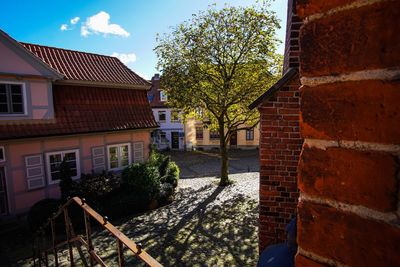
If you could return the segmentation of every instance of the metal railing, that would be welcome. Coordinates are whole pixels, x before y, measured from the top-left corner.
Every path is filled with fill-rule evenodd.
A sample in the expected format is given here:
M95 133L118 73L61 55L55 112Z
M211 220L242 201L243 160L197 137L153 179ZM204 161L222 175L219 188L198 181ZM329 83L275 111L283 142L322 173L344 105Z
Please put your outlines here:
M141 243L136 244L109 222L107 217L103 217L95 211L82 199L78 197L73 197L60 207L37 232L34 237L33 244L33 266L49 266L49 255L53 253L54 259L54 266L59 267L58 249L62 246L68 245L70 266L75 266L73 245L75 245L81 259L83 265L92 267L98 264L101 266L107 266L100 256L95 251L92 240L91 224L90 222L91 218L98 222L101 226L116 238L116 248L118 260L118 266L125 266L125 259L123 253L125 247L131 251L137 258L149 266L163 266L142 249ZM75 202L83 211L83 216L85 228L85 233L82 235L76 235L68 211L68 207ZM56 219L63 214L64 219L66 240L60 241L56 240ZM89 264L80 246L86 247L89 255ZM51 240L47 240L46 230L50 227Z

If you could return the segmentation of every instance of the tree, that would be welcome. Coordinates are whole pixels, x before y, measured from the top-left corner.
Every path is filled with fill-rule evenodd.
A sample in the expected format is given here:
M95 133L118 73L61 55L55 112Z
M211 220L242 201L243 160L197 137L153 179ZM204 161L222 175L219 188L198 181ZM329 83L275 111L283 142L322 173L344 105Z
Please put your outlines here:
M162 72L161 85L168 97L168 104L183 111L186 116L194 115L197 109L203 110L201 117L204 121L209 121L209 127L219 131L220 139L221 171L220 185L229 185L228 172L228 145L230 136L238 130L250 128L256 126L259 120L258 110L248 110L248 105L266 90L276 79L280 70L282 57L275 52L279 41L275 36L275 31L279 26L279 22L274 12L268 10L269 3L265 1L261 4L249 7L233 7L225 5L224 8L218 10L214 5L203 11L177 26L169 33L157 37L157 44L155 51L158 57L158 67Z

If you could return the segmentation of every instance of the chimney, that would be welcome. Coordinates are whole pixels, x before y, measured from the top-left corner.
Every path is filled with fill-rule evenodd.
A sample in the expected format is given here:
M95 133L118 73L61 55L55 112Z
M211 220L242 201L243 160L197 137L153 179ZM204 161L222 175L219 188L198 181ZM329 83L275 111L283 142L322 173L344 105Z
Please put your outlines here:
M300 53L299 42L299 31L302 24L302 20L297 16L296 11L296 0L288 0L287 21L286 37L285 44L285 48L283 68L283 73L285 73L288 68L299 68L299 57Z

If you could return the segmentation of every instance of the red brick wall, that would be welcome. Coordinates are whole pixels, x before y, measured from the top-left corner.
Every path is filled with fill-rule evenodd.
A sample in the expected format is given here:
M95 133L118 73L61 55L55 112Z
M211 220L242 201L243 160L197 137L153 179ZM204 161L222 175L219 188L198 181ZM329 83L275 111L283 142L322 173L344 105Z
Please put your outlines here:
M263 102L259 109L261 118L260 127L260 200L259 223L259 248L260 252L269 245L285 241L286 238L285 231L286 226L296 213L296 208L298 197L298 192L296 179L297 175L297 167L302 144L299 127L300 95L299 89L300 83L298 75L291 80L288 85L282 88L271 97ZM288 0L288 13L286 35L284 63L284 73L290 68L298 69L299 61L299 30L302 23L301 19L295 14L295 0Z
M285 229L291 218L295 216L298 194L296 179L297 175L297 167L302 144L299 131L299 110L300 104L299 81L297 76L289 85L279 90L273 97L263 102L259 109L261 115L260 160L260 200L259 223L259 240L260 252L269 245L284 241L286 238L285 233Z
M400 266L399 246L400 242L399 160L400 152L400 36L397 29L400 24L400 1L355 1L337 0L331 1L299 0L297 4L298 15L307 20L300 32L300 74L302 86L301 105L301 134L305 139L299 163L298 185L300 190L300 198L298 208L298 240L299 247L295 266Z

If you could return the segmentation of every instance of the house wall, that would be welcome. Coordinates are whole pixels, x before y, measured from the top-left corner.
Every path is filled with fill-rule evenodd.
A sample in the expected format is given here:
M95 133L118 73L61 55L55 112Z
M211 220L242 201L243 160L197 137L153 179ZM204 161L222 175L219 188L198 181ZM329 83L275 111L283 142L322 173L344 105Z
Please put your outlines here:
M58 184L49 184L48 178L46 172L45 179L45 187L33 190L28 190L26 174L25 157L31 155L42 154L44 162L46 162L45 153L52 152L75 149L79 149L80 169L82 173L91 173L93 168L92 163L92 147L105 146L115 144L139 142L143 142L144 146L144 157L146 160L149 154L150 134L150 130L138 130L136 131L129 131L118 133L110 133L86 135L66 137L48 137L44 139L36 139L13 141L0 141L0 146L5 147L6 157L6 161L0 164L6 168L6 181L7 187L9 208L10 214L16 214L26 212L36 202L44 198L58 198L60 195ZM133 158L133 148L131 148L131 155ZM45 169L46 171L46 164L44 165Z
M260 159L260 197L259 220L259 251L262 252L267 246L286 241L286 236L285 229L290 220L296 216L296 208L299 194L297 187L298 162L303 141L300 132L299 124L300 118L299 114L300 110L300 82L297 74L287 85L281 88L271 97L265 100L259 108L261 118L260 122L261 132L259 157ZM288 0L288 13L285 52L284 61L284 73L290 68L297 69L299 60L299 31L302 21L296 14L293 0Z
M210 139L210 130L203 127L203 123L199 121L197 121L193 118L188 118L185 123L185 138L188 150L192 147L201 148L206 149L219 148L219 139ZM245 148L253 149L258 147L260 134L259 126L257 125L254 129L254 140L246 140L246 130L239 130L237 133L237 143L236 148L247 149ZM196 139L196 127L202 127L203 129L203 139Z
M297 167L303 140L300 136L299 121L300 97L298 76L289 85L280 89L274 96L263 102L259 109L261 116L261 129L260 150L259 154L260 160L260 197L259 220L259 245L260 251L270 245L286 241L286 235L285 230L287 225L294 216L295 218L298 195L297 184Z
M41 75L41 73L30 64L16 52L8 45L7 44L0 41L0 54L2 58L0 62L0 72L5 73L27 74L34 75Z
M0 40L0 53L1 57L0 64L0 82L22 83L25 89L25 114L19 115L0 114L0 122L16 120L41 120L54 119L54 112L51 81L43 77L43 78L38 77L36 78L29 77L29 75L34 75L41 76L42 74L36 69L23 57Z
M400 242L399 160L400 152L400 52L400 36L397 29L400 24L400 1L322 1L310 0L298 2L297 9L300 16L307 19L307 23L302 27L300 37L301 56L300 63L302 90L301 117L301 132L305 139L300 159L298 180L300 192L297 237L299 248L296 258L296 266L400 266L399 246Z
M171 132L177 132L181 133L181 137L179 139L179 149L184 149L185 145L184 132L184 125L180 122L171 122L171 111L174 109L168 108L152 108L153 114L157 122L158 122L160 126L158 129L166 133L166 139L167 137L169 144L170 149L171 147L172 141L171 136ZM164 122L160 122L159 119L158 112L160 111L165 111L166 115L166 121Z

